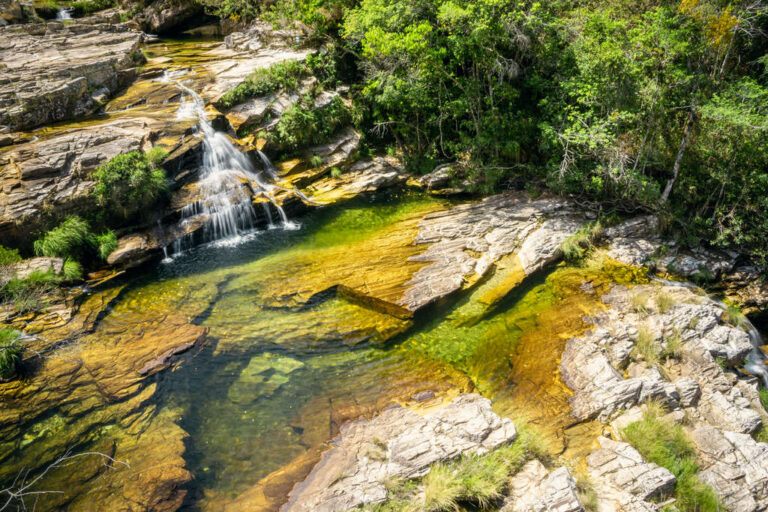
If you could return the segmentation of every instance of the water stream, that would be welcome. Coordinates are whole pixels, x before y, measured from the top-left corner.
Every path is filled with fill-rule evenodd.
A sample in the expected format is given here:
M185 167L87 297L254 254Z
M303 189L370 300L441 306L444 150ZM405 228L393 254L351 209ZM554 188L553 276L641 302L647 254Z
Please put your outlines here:
M73 19L72 16L73 9L69 7L63 7L58 10L56 18L57 21L68 21Z

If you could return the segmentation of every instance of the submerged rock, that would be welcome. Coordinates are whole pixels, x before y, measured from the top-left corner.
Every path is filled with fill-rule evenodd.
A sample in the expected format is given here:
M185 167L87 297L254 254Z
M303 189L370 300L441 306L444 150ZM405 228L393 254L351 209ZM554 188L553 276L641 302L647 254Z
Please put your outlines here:
M503 444L514 441L517 435L513 423L492 413L490 401L474 394L460 396L442 408L424 415L399 406L393 406L371 420L362 419L345 425L340 434L332 443L333 448L326 452L305 481L297 485L291 493L289 502L281 508L281 512L340 512L364 505L382 502L387 498L386 480L394 478L416 478L426 474L432 464L456 458L463 453L484 453Z

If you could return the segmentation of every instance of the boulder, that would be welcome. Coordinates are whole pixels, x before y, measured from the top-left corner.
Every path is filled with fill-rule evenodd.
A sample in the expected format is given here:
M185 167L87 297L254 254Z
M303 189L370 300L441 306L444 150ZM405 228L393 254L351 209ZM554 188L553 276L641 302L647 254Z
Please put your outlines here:
M423 415L400 406L393 406L371 420L361 419L343 426L338 437L332 441L332 448L323 454L322 458L306 479L291 490L288 503L281 508L281 512L338 512L385 501L387 497L385 481L395 478L409 479L424 476L434 463L453 459L464 453L483 453L514 440L517 435L511 420L501 418L492 412L490 401L474 394L460 396L436 411Z
M10 272L15 278L21 279L25 279L34 272L46 272L51 271L55 274L59 274L63 267L63 259L59 258L38 257L19 262L11 265Z
M157 0L149 4L136 16L136 20L141 26L144 31L154 34L166 32L176 27L191 17L202 12L203 8L202 4L193 1L163 0Z
M593 452L587 457L587 463L591 477L596 480L606 481L615 486L643 500L664 495L674 490L676 479L670 471L655 464L646 462L636 449L627 443L614 441L604 437L598 437L600 448Z
M583 512L584 508L579 501L576 491L576 485L567 468L561 467L550 473L546 469L538 460L532 460L525 464L522 469L509 481L509 494L500 510L502 512Z

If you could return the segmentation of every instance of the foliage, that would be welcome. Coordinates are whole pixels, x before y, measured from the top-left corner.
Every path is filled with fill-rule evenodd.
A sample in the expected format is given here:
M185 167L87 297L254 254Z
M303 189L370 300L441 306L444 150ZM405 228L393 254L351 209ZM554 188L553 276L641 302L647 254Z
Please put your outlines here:
M677 479L674 494L678 510L696 512L714 512L720 510L718 499L711 488L697 479L698 467L694 448L681 426L660 418L659 407L648 407L642 420L629 425L623 430L623 435L630 444L637 449L645 459L667 469L674 474Z
M486 508L494 501L501 497L510 477L518 471L528 460L535 458L547 462L551 457L549 451L541 437L529 426L519 422L518 427L519 436L513 444L503 446L483 455L464 455L452 462L434 464L427 475L420 480L424 490L425 503L416 506L409 500L417 486L415 481L397 481L388 486L388 501L372 509L377 512L422 510L423 511L438 511L457 510L458 503L470 503Z
M66 259L63 263L61 274L62 278L66 281L75 281L82 278L83 272L82 265L78 261L70 259Z
M162 168L162 164L168 156L168 151L164 148L160 146L155 146L146 153L146 157L152 169L158 169Z
M726 304L725 317L726 321L732 325L739 327L743 325L745 321L745 316L737 306L732 304Z
M23 350L22 346L19 342L20 333L13 329L0 327L0 381L4 380L8 380L12 378L16 375L17 369Z
M115 0L79 0L71 3L70 6L75 12L79 16L87 15L102 10L115 6Z
M272 140L286 150L295 150L313 144L323 142L348 123L349 119L349 112L343 101L337 96L325 108L315 110L313 97L307 95L301 98L299 102L285 111L271 134Z
M0 266L11 265L18 262L22 259L17 249L11 249L0 245Z
M156 203L167 192L168 184L164 171L154 167L148 155L136 151L118 155L95 171L94 176L96 183L93 193L99 204L105 211L108 216L114 217L116 222L123 221L128 221L137 216L142 214ZM155 151L151 157L156 161L160 160L160 151Z
M0 290L0 303L12 303L16 312L22 313L39 310L44 306L46 295L53 291L62 281L62 277L57 275L51 270L46 271L36 270L23 279L19 278L15 278L6 283Z
M99 235L94 235L91 241L101 259L106 261L108 256L118 248L118 239L113 230L108 230Z
M44 236L34 242L34 247L35 253L39 256L68 258L79 259L84 255L84 248L88 245L89 235L89 226L87 222L79 217L73 216L66 219L56 227L44 234Z
M301 80L311 73L305 62L289 60L277 63L267 68L257 69L240 84L226 93L219 101L218 105L223 108L230 108L250 98L264 96L274 92L283 91L294 91L299 88Z
M565 260L569 262L575 262L583 259L593 247L593 242L599 235L602 229L599 222L590 223L580 229L573 235L568 238L559 246Z

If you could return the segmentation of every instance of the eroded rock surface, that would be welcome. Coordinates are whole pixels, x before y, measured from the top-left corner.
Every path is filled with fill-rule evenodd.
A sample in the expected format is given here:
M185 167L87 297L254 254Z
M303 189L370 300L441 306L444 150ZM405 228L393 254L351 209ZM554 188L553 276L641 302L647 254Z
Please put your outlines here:
M463 204L447 210L427 215L419 224L419 233L414 241L416 245L429 245L425 251L410 260L427 263L425 267L415 273L398 304L412 311L419 309L462 288L466 282L473 282L487 274L494 262L506 255L518 253L525 274L530 275L560 257L559 245L586 223L566 202L553 199L531 199L525 194L499 194L478 202Z
M140 46L143 33L118 25L94 25L50 23L18 26L0 27L0 66L3 70L3 80L0 86L0 126L4 125L12 130L25 130L44 124L80 117L93 112L102 105L94 96L107 96L129 83L136 76L132 69L143 61Z
M384 501L388 495L383 481L393 478L412 478L423 476L435 462L453 459L463 453L482 453L514 440L517 435L511 420L499 418L491 409L490 401L474 394L460 396L441 409L424 415L399 406L393 406L371 420L362 419L345 425L340 434L332 443L333 448L326 452L305 481L297 485L290 494L290 501L281 508L281 512L339 512L360 506Z
M499 512L583 512L584 508L578 499L575 482L566 467L561 467L549 473L539 460L532 460L525 464L522 469L509 481L509 495Z

